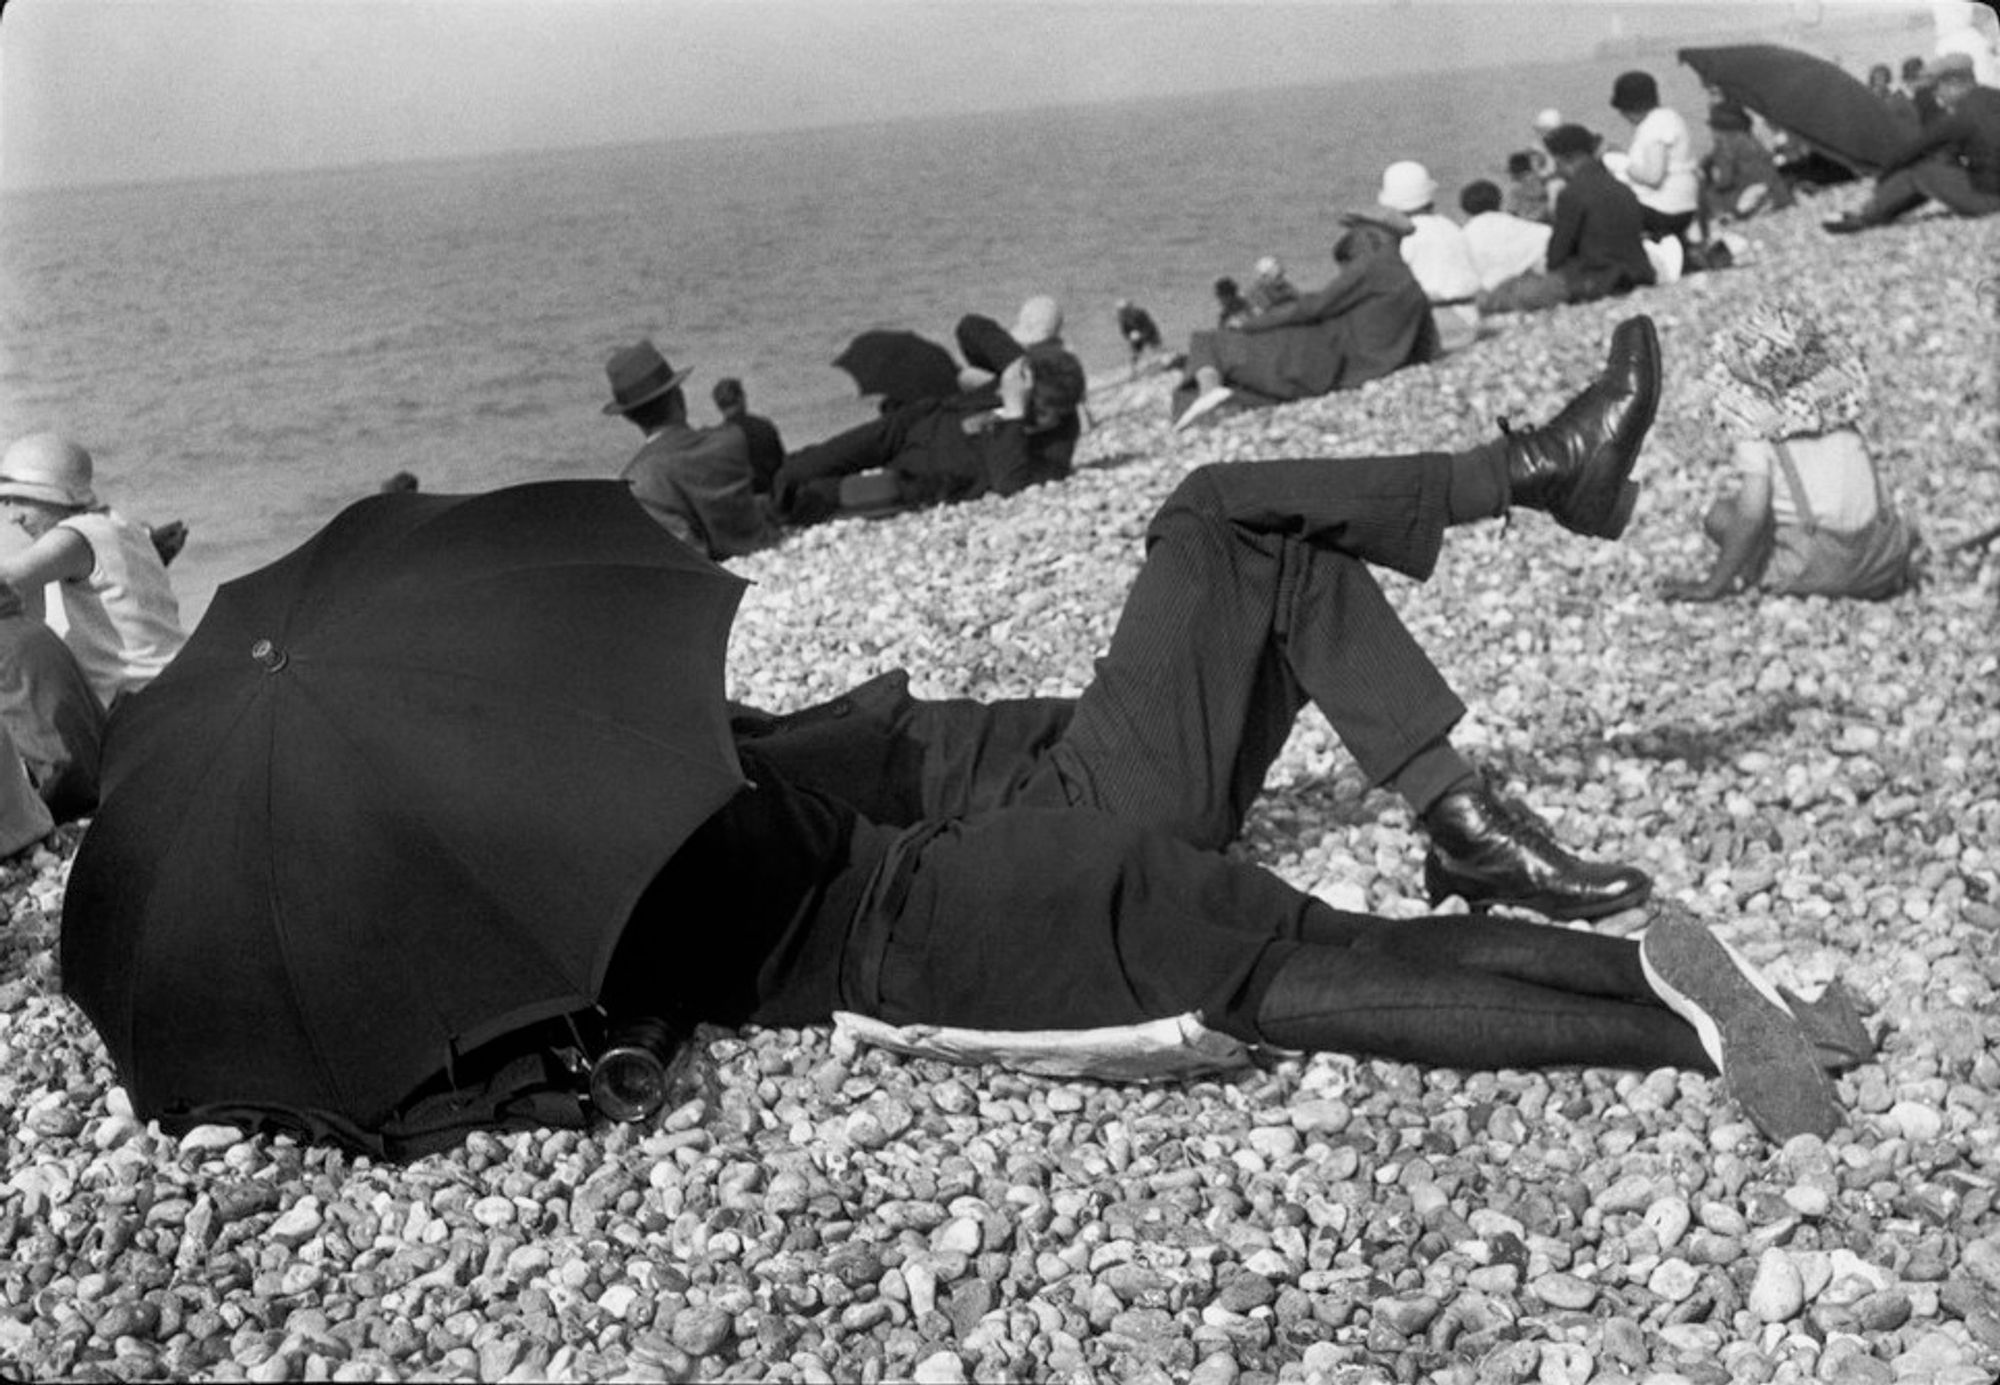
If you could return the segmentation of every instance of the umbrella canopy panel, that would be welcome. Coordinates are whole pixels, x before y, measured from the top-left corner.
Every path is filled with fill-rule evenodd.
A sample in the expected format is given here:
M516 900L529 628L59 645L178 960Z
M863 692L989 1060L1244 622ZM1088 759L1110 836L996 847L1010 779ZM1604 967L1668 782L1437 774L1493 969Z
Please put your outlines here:
M1680 49L1677 56L1708 86L1859 173L1874 174L1887 165L1917 131L1856 78L1833 63L1805 52L1777 45L1757 44Z
M327 1112L367 1128L457 1053L530 1021L592 1004L632 903L684 838L741 786L723 700L723 657L741 583L658 530L617 483L544 483L478 497L376 497L346 511L316 539L262 572L226 585L184 653L155 684L120 707L109 736L103 803L73 867L64 920L64 983L102 1031L142 1113L167 1116L213 1104Z
M947 397L959 391L957 364L946 348L916 333L898 329L876 329L858 334L832 363L852 376L861 395L878 395L895 402Z

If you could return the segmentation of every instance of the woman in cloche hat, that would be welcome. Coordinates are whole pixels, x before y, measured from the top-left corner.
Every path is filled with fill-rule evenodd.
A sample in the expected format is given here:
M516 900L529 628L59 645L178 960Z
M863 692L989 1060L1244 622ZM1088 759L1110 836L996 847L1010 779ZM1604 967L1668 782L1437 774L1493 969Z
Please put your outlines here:
M39 611L44 586L59 582L68 628L65 638L98 698L108 707L118 696L143 686L165 668L186 640L172 588L151 532L100 503L93 489L93 464L88 450L51 432L20 437L0 458L0 518L19 526L33 542L0 558L0 609Z

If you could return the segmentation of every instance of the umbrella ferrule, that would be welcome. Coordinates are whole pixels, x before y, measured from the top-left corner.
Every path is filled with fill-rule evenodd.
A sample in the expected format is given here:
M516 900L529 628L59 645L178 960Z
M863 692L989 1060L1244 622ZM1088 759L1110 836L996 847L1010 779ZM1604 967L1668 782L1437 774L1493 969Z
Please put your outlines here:
M250 652L252 659L261 665L267 673L276 673L288 665L289 655L268 639L259 639L252 646Z

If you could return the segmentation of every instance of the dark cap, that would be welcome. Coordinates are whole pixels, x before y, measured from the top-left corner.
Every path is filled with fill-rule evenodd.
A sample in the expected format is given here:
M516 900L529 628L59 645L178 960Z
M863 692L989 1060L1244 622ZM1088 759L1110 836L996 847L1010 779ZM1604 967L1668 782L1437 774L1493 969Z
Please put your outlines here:
M1559 157L1578 155L1593 155L1600 144L1599 137L1583 125L1567 123L1556 127L1544 136L1543 144L1550 154Z
M1720 102L1710 108L1707 124L1713 130L1747 132L1751 127L1749 116L1742 107L1730 102Z
M1623 73L1615 80L1610 105L1620 111L1651 109L1660 103L1656 81L1650 73L1635 70Z

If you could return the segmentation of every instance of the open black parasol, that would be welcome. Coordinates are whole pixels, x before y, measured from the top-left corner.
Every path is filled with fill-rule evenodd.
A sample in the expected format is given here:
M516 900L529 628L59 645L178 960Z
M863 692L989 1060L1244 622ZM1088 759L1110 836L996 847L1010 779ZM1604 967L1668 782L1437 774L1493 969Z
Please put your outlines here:
M958 367L948 349L916 333L898 329L875 329L858 334L832 363L852 376L861 395L880 395L887 403L906 403L914 400L949 397L959 390Z
M1759 114L1771 125L1789 132L1818 151L1863 174L1873 175L1886 165L1917 131L1906 124L1860 80L1831 62L1808 53L1778 45L1756 44L1680 49L1678 55L1707 84L1730 100Z
M108 733L101 806L75 858L63 916L62 981L100 1030L140 1115L178 1124L249 1117L312 1130L371 1131L416 1087L486 1040L593 1004L632 904L684 839L742 785L723 700L725 643L743 583L660 530L617 482L544 482L469 496L393 493L355 503L289 556L223 587L182 653L154 684L118 706Z

